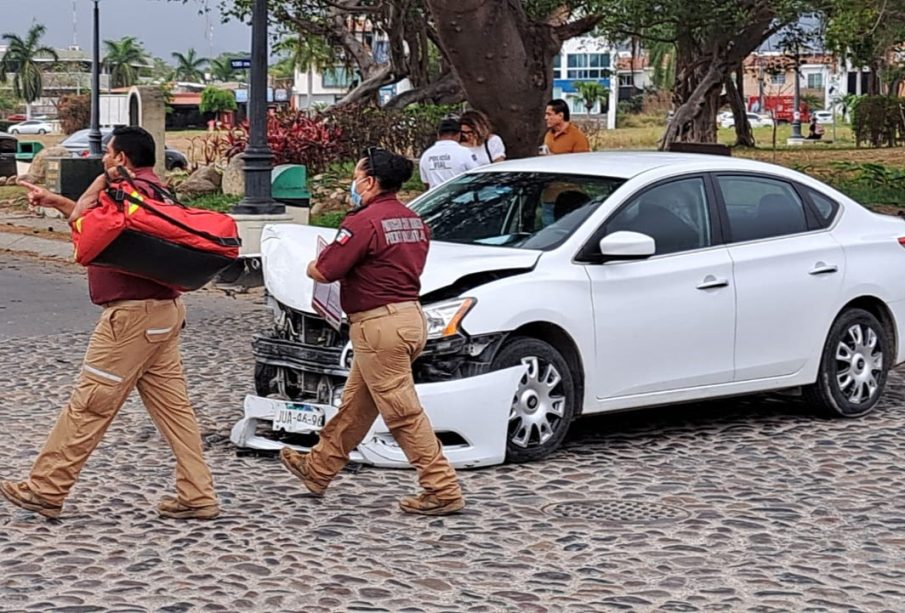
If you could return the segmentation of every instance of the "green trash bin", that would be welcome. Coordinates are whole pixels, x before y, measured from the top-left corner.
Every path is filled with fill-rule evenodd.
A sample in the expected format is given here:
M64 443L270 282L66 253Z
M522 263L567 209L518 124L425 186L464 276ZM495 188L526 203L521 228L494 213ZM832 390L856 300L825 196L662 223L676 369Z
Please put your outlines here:
M35 141L19 141L17 151L15 157L17 161L30 163L34 158L44 147L42 143Z
M309 206L310 200L310 194L307 188L307 171L305 165L293 164L276 165L272 170L272 196L275 200L291 206Z

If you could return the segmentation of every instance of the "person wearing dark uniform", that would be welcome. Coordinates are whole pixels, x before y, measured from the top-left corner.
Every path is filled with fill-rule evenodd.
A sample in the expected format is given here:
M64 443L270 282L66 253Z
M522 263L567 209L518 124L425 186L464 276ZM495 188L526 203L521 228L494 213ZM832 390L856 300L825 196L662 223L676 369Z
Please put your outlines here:
M322 429L319 442L308 455L284 447L280 461L315 495L323 495L330 482L348 462L350 452L362 441L379 414L412 465L416 468L424 493L402 499L399 505L404 512L441 516L460 511L465 505L455 471L447 460L416 393L411 366L426 345L427 323L419 303L420 280L429 248L429 230L418 215L399 201L395 194L412 175L413 165L408 159L385 150L372 148L356 167L351 188L354 210L345 218L333 242L308 267L308 275L320 283L340 281L342 307L349 320L353 359L339 411Z
M188 399L179 346L186 309L176 289L100 266L87 267L90 299L105 309L91 337L78 380L68 405L60 414L26 481L0 481L0 493L11 503L50 518L59 517L64 502L83 467L133 389L137 389L150 416L173 450L176 460L176 497L164 497L157 507L159 516L176 519L213 519L220 513L209 468L204 460L201 436L196 418ZM155 141L147 131L137 127L115 128L103 159L105 173L97 178L77 203L39 187L20 181L29 191L31 205L56 208L75 223L87 209L97 205L99 194L108 187L108 172L123 166L137 188L151 198L162 183L152 170L156 159Z

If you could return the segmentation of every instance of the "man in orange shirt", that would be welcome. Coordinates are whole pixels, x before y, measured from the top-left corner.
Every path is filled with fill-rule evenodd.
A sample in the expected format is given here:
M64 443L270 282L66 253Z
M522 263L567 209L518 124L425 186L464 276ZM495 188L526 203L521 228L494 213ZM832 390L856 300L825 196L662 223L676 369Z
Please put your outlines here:
M567 103L559 98L548 102L545 111L545 121L548 129L544 141L545 153L554 154L588 152L590 149L587 137L574 125L570 121L570 111Z

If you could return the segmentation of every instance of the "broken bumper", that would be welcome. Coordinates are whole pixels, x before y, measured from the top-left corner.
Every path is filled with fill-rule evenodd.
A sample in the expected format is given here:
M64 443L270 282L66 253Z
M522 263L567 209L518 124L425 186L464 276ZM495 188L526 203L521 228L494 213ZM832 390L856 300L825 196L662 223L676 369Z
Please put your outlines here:
M453 433L458 444L444 445L444 453L455 468L469 468L499 464L505 460L508 423L513 395L528 367L519 365L508 369L456 380L416 385L416 390L436 433ZM307 452L311 447L289 444L263 436L259 431L262 425L268 428L274 417L273 402L250 394L244 402L244 416L232 429L230 440L239 447L263 450L277 450L287 446ZM383 467L408 467L409 463L381 418L378 418L362 442L351 455L351 461ZM339 408L333 405L311 404L323 410L327 422L336 414ZM313 426L308 433L315 434L321 429Z

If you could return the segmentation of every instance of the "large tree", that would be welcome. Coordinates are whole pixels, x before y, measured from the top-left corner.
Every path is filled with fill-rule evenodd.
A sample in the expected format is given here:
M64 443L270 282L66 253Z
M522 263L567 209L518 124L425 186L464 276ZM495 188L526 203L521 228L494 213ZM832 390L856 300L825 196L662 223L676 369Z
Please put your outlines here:
M108 40L104 43L106 48L104 60L104 67L110 74L113 87L130 87L138 82L140 70L147 66L149 56L141 44L135 37L126 36L118 40Z
M41 44L41 39L46 31L45 25L35 24L30 29L24 39L13 33L7 33L2 36L7 48L3 56L0 60L0 82L5 82L9 74L13 74L13 91L15 96L25 100L27 118L31 118L31 105L43 95L44 82L42 68L36 60L41 56L58 61L58 56L54 48Z
M508 157L523 157L536 154L544 129L542 114L545 105L552 95L553 79L553 61L564 41L592 30L602 17L591 10L598 2L567 2L508 0L489 2L482 0L427 0L443 50L467 95L470 104L488 114L506 143Z
M730 75L740 72L742 61L772 35L798 20L802 14L817 7L820 0L694 0L615 0L601 5L600 11L604 16L601 29L614 40L635 36L648 43L667 43L675 46L676 75L673 90L673 98L676 110L661 141L661 148L668 148L673 142L682 141L711 143L716 141L716 116L724 87L728 89L730 100L736 108L740 99Z

